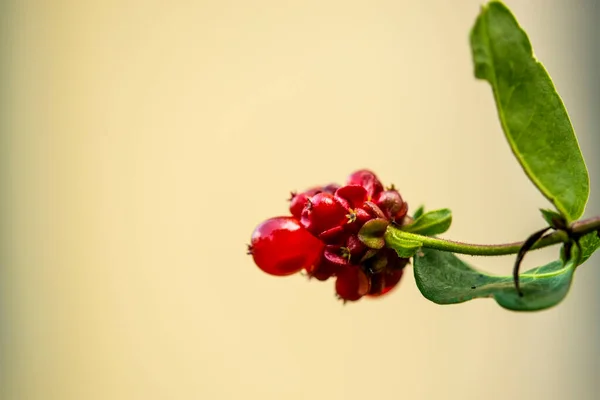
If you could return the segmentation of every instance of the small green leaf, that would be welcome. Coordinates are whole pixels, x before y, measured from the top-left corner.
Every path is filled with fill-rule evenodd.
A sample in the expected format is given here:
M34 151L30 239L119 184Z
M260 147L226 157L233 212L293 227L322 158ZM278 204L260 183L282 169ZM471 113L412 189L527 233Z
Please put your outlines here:
M600 239L597 232L592 232L586 235L585 235L579 239L579 243L581 247L582 252L582 256L579 265L583 264L600 246Z
M530 41L512 14L502 3L493 1L484 6L471 32L471 44L476 78L488 80L492 87L502 127L513 152L529 178L557 209L570 221L579 218L583 213L589 193L589 180L587 170L565 107L543 65L534 57Z
M430 236L440 234L446 232L450 227L452 220L452 215L450 209L441 209L439 210L431 211L421 215L420 217L416 218L414 222L408 225L402 227L402 230L413 233Z
M358 233L358 237L361 242L367 246L372 249L380 249L385 246L385 242L384 235L389 224L387 220L382 218L378 218L366 222L361 228Z
M412 217L415 221L417 219L422 215L423 215L425 209L423 205L417 208L417 209L414 213Z
M424 297L438 304L455 304L478 298L493 297L501 307L517 311L532 311L544 309L556 305L566 296L571 283L577 257L573 257L565 264L561 261L555 261L543 266L525 272L520 275L521 290L525 296L520 297L515 288L512 276L495 276L476 270L452 253L424 248L414 258L414 273L417 285Z
M557 229L563 229L568 225L563 215L553 210L545 209L540 209L541 212L544 219L549 225L551 227Z

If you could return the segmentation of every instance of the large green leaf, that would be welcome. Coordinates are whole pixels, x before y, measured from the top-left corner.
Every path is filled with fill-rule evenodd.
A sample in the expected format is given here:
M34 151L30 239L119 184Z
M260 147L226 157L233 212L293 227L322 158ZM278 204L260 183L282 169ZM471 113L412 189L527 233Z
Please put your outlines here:
M575 266L575 256L565 264L559 260L520 274L520 285L523 297L516 291L512 276L495 276L476 270L452 253L424 248L414 256L414 273L417 285L424 297L438 304L455 304L478 298L493 297L502 307L517 311L532 311L544 309L556 305L566 296L571 283Z
M529 39L509 10L501 2L491 2L483 7L471 32L471 45L476 77L488 81L492 87L502 127L514 154L530 179L568 220L578 219L583 213L589 193L589 180L587 170L566 110L547 72L541 63L534 57Z

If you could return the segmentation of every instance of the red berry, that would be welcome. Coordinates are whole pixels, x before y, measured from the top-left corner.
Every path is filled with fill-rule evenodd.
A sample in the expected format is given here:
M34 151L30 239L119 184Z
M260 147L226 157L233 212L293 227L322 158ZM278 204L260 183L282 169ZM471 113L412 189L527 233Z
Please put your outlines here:
M323 248L323 244L301 226L297 219L292 217L275 217L265 221L256 227L251 238L251 244L249 250L257 266L265 272L272 275L281 276L291 275L303 269L309 270L319 261Z
M369 292L370 284L369 278L366 275L358 266L349 266L338 272L335 286L336 292L340 298L346 301L356 301Z
M339 245L326 245L323 254L326 261L335 266L339 268L344 267L350 265L350 261L351 255L349 250L347 247L343 247Z
M371 198L375 198L384 189L382 184L374 173L368 170L364 169L355 172L348 177L347 181L347 185L359 185L365 188L370 199Z
M347 237L345 245L326 245L323 252L324 258L330 263L340 267L356 264L360 263L367 254L369 248L362 243L355 234Z
M347 236L347 234L344 229L344 226L337 226L319 234L319 239L328 244L340 244L344 242Z
M382 210L388 219L399 222L407 213L408 209L408 205L403 200L398 191L394 189L390 190L387 190L380 193L375 201L376 205Z
M340 271L340 267L331 263L327 259L322 259L319 263L315 264L315 265L312 271L309 271L310 278L315 278L320 281L325 281L331 277L336 275Z
M321 192L321 188L312 188L302 193L296 194L292 194L292 197L290 201L290 211L292 215L300 220L302 211L308 202L311 197L320 192Z
M336 184L328 184L330 185L315 187L307 190L301 193L297 193L293 192L290 201L290 211L292 215L300 220L302 211L310 199L315 195L322 192L333 194L340 186Z
M346 248L353 262L360 262L361 260L368 250L368 247L362 243L356 235L352 235L348 237Z
M367 199L368 196L367 191L364 187L357 185L347 185L340 188L335 192L335 196L344 199L347 203L350 208L357 208L362 206Z
M317 236L326 231L341 226L347 222L347 210L329 193L322 192L313 196L307 204L302 212L301 223L308 231Z

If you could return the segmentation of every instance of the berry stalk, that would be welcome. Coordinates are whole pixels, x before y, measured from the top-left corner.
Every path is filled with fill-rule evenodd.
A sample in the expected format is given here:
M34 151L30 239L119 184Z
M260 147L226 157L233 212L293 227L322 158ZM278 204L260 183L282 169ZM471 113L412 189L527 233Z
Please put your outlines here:
M489 245L465 243L451 240L421 235L403 231L397 227L390 225L387 229L384 237L387 247L396 249L401 247L401 241L406 240L412 240L422 242L422 247L468 255L483 256L499 256L504 255L517 254L525 242L524 241L502 244ZM544 236L532 246L532 250L547 247L556 244L569 242L572 237L580 237L588 233L600 231L600 216L578 221L571 224L569 233L563 230L557 230Z

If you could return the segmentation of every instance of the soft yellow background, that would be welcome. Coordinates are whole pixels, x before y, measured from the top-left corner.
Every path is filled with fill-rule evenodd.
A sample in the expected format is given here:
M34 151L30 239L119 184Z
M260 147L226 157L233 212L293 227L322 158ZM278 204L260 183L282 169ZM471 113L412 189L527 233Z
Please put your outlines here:
M448 238L486 243L520 240L543 225L536 208L549 206L522 174L500 132L488 84L474 81L467 38L480 1L121 1L4 1L1 15L1 135L0 396L1 400L153 399L596 399L599 391L598 257L580 270L567 301L552 310L528 315L504 311L488 299L457 306L439 307L419 296L410 269L398 290L384 299L342 306L333 296L333 282L308 284L303 277L276 278L261 274L244 251L255 224L268 217L286 213L288 191L340 180L356 168L373 168L387 184L394 182L414 210L419 205L453 208L455 221ZM596 98L588 67L592 62L594 1L509 1L564 96L590 165L593 188L598 188ZM509 271L512 258L474 260L493 271ZM527 267L551 259L555 250L528 255ZM599 204L596 190L590 204ZM587 215L600 212L591 205Z

